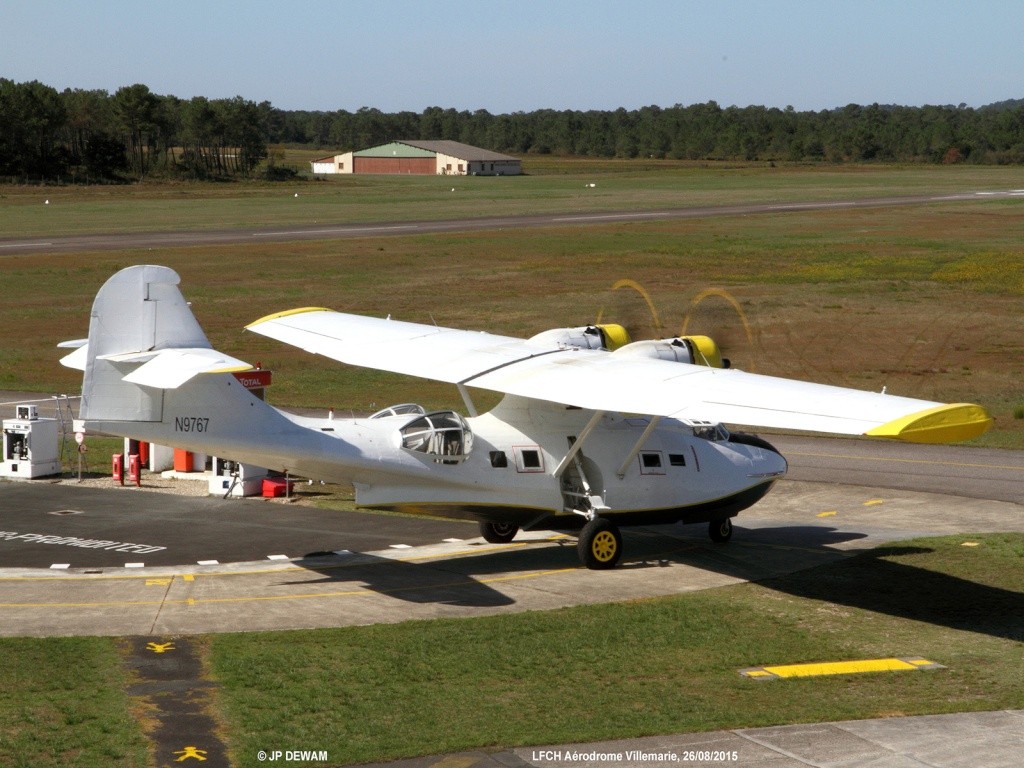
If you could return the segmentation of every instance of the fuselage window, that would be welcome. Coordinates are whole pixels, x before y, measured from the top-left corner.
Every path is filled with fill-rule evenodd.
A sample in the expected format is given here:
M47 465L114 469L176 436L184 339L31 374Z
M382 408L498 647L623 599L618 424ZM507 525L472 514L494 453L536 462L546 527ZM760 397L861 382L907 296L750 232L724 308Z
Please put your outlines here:
M490 463L493 468L504 468L508 466L508 461L505 452L501 451L491 451L489 453Z
M516 447L514 450L518 472L529 473L538 473L544 471L542 455L539 448L531 447Z
M686 459L684 454L679 454L669 453L669 461L671 466L686 466Z
M642 451L639 455L641 474L665 474L662 459L662 455L660 451Z

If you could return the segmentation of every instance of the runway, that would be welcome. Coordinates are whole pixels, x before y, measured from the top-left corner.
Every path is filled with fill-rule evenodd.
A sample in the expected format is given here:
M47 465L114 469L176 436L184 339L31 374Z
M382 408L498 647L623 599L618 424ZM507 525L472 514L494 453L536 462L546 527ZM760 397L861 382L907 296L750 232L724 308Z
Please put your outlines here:
M251 228L92 234L38 237L0 238L0 256L41 253L113 251L126 249L192 247L214 245L304 241L310 240L400 236L520 228L556 227L730 216L766 215L792 212L895 207L966 201L983 201L1024 196L1024 190L976 191L953 194L900 196L843 200L682 207L651 211L564 212L548 214L405 222L312 224L269 228Z

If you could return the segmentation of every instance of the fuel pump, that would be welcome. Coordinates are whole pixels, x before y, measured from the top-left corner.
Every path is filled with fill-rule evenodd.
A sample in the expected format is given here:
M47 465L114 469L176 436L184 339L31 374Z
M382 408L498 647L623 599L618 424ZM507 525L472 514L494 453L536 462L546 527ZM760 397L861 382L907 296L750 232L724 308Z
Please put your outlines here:
M61 471L59 456L59 425L57 419L39 418L36 406L28 404L16 406L16 417L2 421L3 437L3 461L0 465L0 476L29 479L57 474Z

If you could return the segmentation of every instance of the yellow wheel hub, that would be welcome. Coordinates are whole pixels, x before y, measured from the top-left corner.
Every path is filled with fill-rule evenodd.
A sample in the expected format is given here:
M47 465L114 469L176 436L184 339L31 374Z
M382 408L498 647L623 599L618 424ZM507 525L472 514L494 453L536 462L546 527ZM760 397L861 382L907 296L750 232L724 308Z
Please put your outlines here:
M592 554L599 562L608 562L613 559L617 551L617 542L615 537L610 531L600 531L594 538L591 545Z

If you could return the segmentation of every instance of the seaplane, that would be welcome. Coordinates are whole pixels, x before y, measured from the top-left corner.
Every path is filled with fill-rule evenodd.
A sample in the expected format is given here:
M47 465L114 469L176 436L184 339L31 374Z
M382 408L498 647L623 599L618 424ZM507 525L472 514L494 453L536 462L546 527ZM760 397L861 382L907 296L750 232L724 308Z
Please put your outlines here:
M725 543L733 534L732 518L761 499L787 472L787 461L768 441L734 427L783 429L929 443L967 440L982 434L993 421L982 407L967 403L948 404L748 373L728 365L713 340L702 335L632 342L623 326L607 324L548 330L526 339L307 307L274 313L249 323L247 330L340 362L453 384L460 393L466 414L402 403L359 418L304 417L271 406L244 387L236 374L253 369L248 363L213 349L179 288L179 274L164 266L138 265L117 272L100 288L92 307L87 338L61 344L74 350L60 361L85 373L77 431L121 436L232 459L300 477L353 484L358 506L473 519L488 543L510 543L521 529L575 532L581 562L590 569L614 568L623 553L621 526L706 523L712 541ZM473 397L480 389L503 395L489 412L479 413Z

